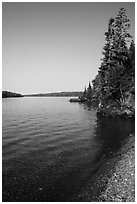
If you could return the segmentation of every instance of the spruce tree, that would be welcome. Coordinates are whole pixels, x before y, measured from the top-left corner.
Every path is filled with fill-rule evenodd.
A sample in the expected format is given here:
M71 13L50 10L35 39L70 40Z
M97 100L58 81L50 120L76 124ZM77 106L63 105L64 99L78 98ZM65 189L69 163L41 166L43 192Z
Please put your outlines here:
M83 97L87 96L86 95L86 91L87 93L86 86L83 93Z
M112 91L113 95L113 99L118 102L121 106L123 106L125 102L126 93L126 89L127 81L126 75L129 67L128 66L128 62L129 58L128 49L127 45L130 40L131 42L131 36L128 31L128 30L130 27L129 20L126 15L126 12L124 8L121 8L116 18L115 19L113 26L114 26L114 34L112 37L112 48L111 46L112 59L111 66L112 64L112 69L110 72L110 83L113 84L113 89Z
M92 80L93 88L93 98L99 100L100 96L100 87L101 83L100 82L100 78L99 73L98 73L95 78L95 79Z
M135 79L135 45L133 39L132 41L129 48L129 55L130 65L129 66L131 67L130 74L133 82Z
M99 96L99 100L100 100L102 104L105 103L106 103L106 101L110 96L112 93L110 92L110 88L108 79L111 69L111 61L112 55L111 51L113 35L114 35L114 30L113 26L114 20L113 18L110 18L108 25L108 30L109 31L105 32L105 37L106 43L103 49L103 50L102 54L104 55L102 61L100 68L99 66L98 79L98 92L100 92Z
M135 94L135 45L133 39L132 41L129 48L129 65L128 65L129 67L128 72L128 76L127 76L129 83L129 88L131 93L132 91L132 94Z
M90 100L91 100L93 96L92 89L90 82L89 81L89 85L86 92L86 98Z
M126 93L125 95L127 82L126 75L127 71L131 69L128 62L129 62L129 51L127 45L131 38L130 33L129 35L128 30L130 27L129 21L125 13L125 9L121 8L116 18L110 18L108 26L108 30L105 34L106 38L106 43L103 49L103 54L104 56L98 73L99 79L99 87L100 95L99 99L102 104L106 104L111 102L109 101L114 101L118 103L121 107L124 103L125 101Z

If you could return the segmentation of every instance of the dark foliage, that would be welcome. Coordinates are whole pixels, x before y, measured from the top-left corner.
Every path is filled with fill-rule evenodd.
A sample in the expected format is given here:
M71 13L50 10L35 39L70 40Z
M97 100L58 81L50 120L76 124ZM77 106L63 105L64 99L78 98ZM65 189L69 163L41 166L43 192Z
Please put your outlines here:
M86 86L84 91L79 97L79 99L82 101L87 101L88 100L89 101L93 99L93 91L90 83L89 81L89 85L87 89L86 90Z
M33 97L69 97L78 96L82 94L82 92L78 92L76 91L74 92L59 92L51 93L39 94L35 94L23 95L27 97L27 96L31 97L35 96Z
M101 65L98 70L98 74L94 80L92 81L93 85L93 97L99 99L101 106L105 107L111 104L117 104L122 108L128 105L129 97L131 98L131 94L135 94L135 46L131 36L128 31L130 27L129 20L126 15L126 12L124 8L121 8L116 18L110 18L108 25L108 30L105 34L106 43L103 49L103 57ZM128 49L129 43L130 45Z
M2 91L2 98L15 97L23 97L23 95L16 93L6 91Z

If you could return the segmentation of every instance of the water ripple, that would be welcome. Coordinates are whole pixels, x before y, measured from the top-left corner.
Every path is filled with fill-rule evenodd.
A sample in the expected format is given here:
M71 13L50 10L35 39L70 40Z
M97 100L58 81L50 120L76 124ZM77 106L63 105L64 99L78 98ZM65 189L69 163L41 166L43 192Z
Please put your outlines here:
M3 201L23 202L36 201L67 201L79 187L80 184L90 175L94 168L95 163L104 155L109 156L110 152L120 147L120 140L134 131L134 122L130 121L112 120L98 120L96 116L96 110L92 107L88 107L83 104L70 104L68 98L41 98L25 98L9 100L3 100L2 136L3 150L2 148L3 158Z

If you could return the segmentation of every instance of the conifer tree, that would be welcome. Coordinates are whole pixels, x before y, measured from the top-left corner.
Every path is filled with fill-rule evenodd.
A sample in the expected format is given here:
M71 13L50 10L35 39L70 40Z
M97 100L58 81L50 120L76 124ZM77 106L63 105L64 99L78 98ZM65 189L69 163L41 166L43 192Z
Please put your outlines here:
M132 41L129 48L129 57L131 70L129 71L131 71L130 74L132 78L132 81L136 80L135 79L135 45L133 39Z
M86 91L87 93L86 86L83 93L84 98L86 95Z
M99 73L98 73L95 78L95 79L92 80L93 88L93 98L95 99L99 99L100 97L100 87L101 83L100 82L100 78Z
M99 69L98 75L99 79L99 85L98 89L100 93L99 98L100 102L106 104L111 101L115 101L121 105L121 107L124 103L126 95L125 92L126 87L127 83L126 75L127 71L131 69L131 66L129 66L129 51L127 45L127 44L131 38L130 33L129 35L128 30L130 26L129 21L125 13L125 9L121 8L116 18L110 18L108 26L108 30L105 34L106 38L106 43L103 49L103 53L104 57L103 57L101 65Z
M135 45L133 39L132 41L129 48L129 63L128 67L129 66L127 74L128 74L127 79L128 77L130 92L132 92L132 94L135 94Z
M98 78L98 91L100 92L99 97L103 104L103 101L106 101L106 97L107 99L109 94L110 95L111 93L109 89L110 88L108 82L109 73L111 69L111 61L112 55L111 51L113 35L114 35L114 30L113 26L114 20L113 18L110 18L108 26L108 30L105 34L106 43L103 49L103 51L102 53L104 56L102 60L101 66L99 67Z
M90 100L91 100L93 95L92 90L92 88L90 83L89 81L89 85L86 92L86 98Z
M113 26L114 26L114 34L112 37L112 48L111 46L112 60L111 65L112 68L109 75L110 80L110 84L114 85L113 86L112 95L113 93L113 99L115 99L115 101L119 102L120 105L123 106L125 102L126 93L126 89L127 81L126 74L128 70L128 62L129 58L128 49L127 45L130 40L131 42L131 36L128 31L128 30L130 27L129 20L127 17L125 12L126 12L124 8L121 8L116 18L115 19Z

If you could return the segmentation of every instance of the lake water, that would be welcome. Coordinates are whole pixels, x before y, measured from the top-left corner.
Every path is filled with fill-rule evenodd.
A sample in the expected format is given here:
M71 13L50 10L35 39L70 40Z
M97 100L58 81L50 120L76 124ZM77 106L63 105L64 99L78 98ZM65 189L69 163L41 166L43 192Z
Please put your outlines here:
M75 103L69 103L69 97L31 97L25 97L23 98L12 98L2 99L2 141L3 147L2 152L3 154L2 179L3 201L23 202L44 201L50 201L54 202L69 201L80 190L80 186L86 182L88 177L92 177L92 173L96 167L96 164L99 163L102 157L109 157L120 148L123 139L134 132L134 121L121 119L98 119L96 115L96 108L90 105Z

